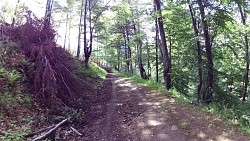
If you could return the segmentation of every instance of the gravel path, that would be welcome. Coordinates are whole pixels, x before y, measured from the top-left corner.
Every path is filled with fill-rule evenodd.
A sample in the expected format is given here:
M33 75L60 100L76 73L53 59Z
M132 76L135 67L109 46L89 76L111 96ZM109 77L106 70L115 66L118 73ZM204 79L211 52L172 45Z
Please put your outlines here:
M146 88L137 85L126 79L119 77L114 74L108 74L107 80L104 82L103 87L99 94L99 100L95 101L90 109L89 120L89 124L82 130L86 134L79 140L94 141L249 141L249 137L242 135L236 131L237 127L224 124L219 118L203 112L196 107L190 105L179 103L169 96L165 96L154 91L151 91Z

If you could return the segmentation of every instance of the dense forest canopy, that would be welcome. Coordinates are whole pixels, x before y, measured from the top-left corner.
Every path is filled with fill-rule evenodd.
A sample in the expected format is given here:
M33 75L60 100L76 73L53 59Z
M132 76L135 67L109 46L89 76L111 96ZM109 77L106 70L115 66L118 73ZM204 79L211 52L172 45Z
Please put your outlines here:
M247 101L249 93L249 46L250 22L249 18L250 8L250 2L247 0L68 0L64 1L58 0L49 0L45 1L39 0L33 1L29 3L23 0L18 0L11 4L7 1L1 1L1 14L0 21L2 25L11 25L17 27L27 22L27 17L31 9L35 14L44 18L44 29L51 27L56 31L54 41L63 48L79 59L82 59L84 64L88 67L89 62L93 61L103 66L110 67L118 71L140 76L143 79L150 81L155 81L163 85L170 91L177 91L192 100L208 104L214 101L227 106L234 102ZM4 32L0 35L4 36Z
M152 79L165 85L167 89L174 88L185 95L193 96L196 95L197 99L208 103L213 99L219 99L227 95L231 95L241 97L245 101L248 94L249 50L248 36L249 28L249 20L248 15L250 6L248 0L215 0L207 1L199 0L195 1L189 0L157 0L153 1L131 0L71 0L63 1L51 0L46 3L38 0L31 3L19 0L14 5L6 1L1 2L1 23L20 25L25 22L25 13L36 6L40 8L33 11L35 13L41 13L42 9L46 9L44 17L47 17L52 26L57 32L55 40L59 44L65 49L88 63L90 58L96 61L124 72L139 75L144 79Z

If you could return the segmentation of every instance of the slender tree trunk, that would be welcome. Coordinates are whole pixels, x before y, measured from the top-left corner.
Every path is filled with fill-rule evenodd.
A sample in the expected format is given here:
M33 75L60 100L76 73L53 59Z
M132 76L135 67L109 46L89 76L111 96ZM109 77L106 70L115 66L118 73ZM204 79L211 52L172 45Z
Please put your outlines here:
M158 35L159 35L158 30L157 19L156 17L155 22L156 33L155 38L155 47L156 59L155 57L156 61L156 81L159 82L159 68L158 63L159 65L158 60L158 53L159 55L158 50L158 41L159 43L158 38L159 40Z
M169 72L171 75L172 63L172 42L171 33L171 29L169 32L170 36L169 37L169 52L170 66ZM171 80L171 86L173 86L173 82Z
M128 46L129 52L129 62L130 68L129 66L130 70L130 73L133 74L133 69L132 56L132 51L130 46Z
M70 29L71 23L72 22L69 22L68 35L68 49L70 52L70 41L71 43L70 39L71 39L70 37L71 33L70 35L71 29L70 31L71 27Z
M117 55L118 53L117 58L117 70L120 71L120 47L118 47L117 50Z
M94 28L92 26L92 19L91 15L92 17L91 6L90 0L88 0L89 6L89 24L90 38L89 47L85 50L88 52L85 52L85 65L88 66L90 56L91 56L92 51L93 37L93 32Z
M148 39L146 44L147 48L147 66L148 72L147 79L149 80L151 75L151 71L150 62L150 49L148 43Z
M52 9L54 1L55 0L47 0L46 7L45 16L44 25L44 29L45 29L49 28L50 24L51 17L52 13Z
M83 24L84 28L84 47L85 61L85 66L88 67L88 64L86 64L87 54L88 56L87 52L88 54L87 41L87 21L86 23L87 15L87 8L88 0L85 0L84 9L84 24L83 22L84 26Z
M80 54L81 44L81 33L82 27L81 29L82 25L82 20L83 12L84 0L82 0L81 9L79 22L78 31L78 42L77 53L76 57L79 58ZM86 10L85 8L84 10ZM86 0L85 1L86 3Z
M132 61L132 52L130 47L129 44L130 41L129 36L130 32L129 34L129 23L127 23L125 31L126 30L125 34L126 33L127 47L128 49L127 56L128 62L127 60L128 69L128 73L129 71L132 75L133 74Z
M68 16L69 16L67 12L66 21L65 33L64 42L64 46L63 47L65 51L66 45L67 36L68 24Z
M207 63L207 77L206 92L205 97L204 95L203 99L206 103L210 103L212 98L213 88L213 65L212 54L212 50L210 42L210 38L208 28L207 22L205 18L205 13L204 6L202 0L197 0L199 7L201 18L203 31L204 35L206 51Z
M196 39L196 43L198 60L198 74L199 82L197 86L196 93L197 99L199 102L201 97L200 95L203 81L202 70L202 58L201 49L200 42L198 37L199 32L198 28L199 30L199 25L197 23L196 19L195 14L191 5L189 5L189 8L191 16L194 32Z
M248 36L245 30L244 37L245 42L246 54L245 53L246 61L246 67L244 77L244 83L243 96L242 94L243 98L243 101L245 101L247 96L248 85L249 81L249 75L248 77L249 73L249 47ZM245 0L243 0L243 5L238 4L239 9L241 17L242 22L245 28L246 24L246 21L247 17L246 12L244 7L245 3Z
M2 47L5 48L5 46L4 41L5 43L4 30L3 25L1 25L1 35Z
M137 53L138 59L137 57L139 70L140 71L140 75L142 79L147 79L147 77L146 72L143 66L142 59L142 43L141 39L138 39L137 42ZM138 31L137 31L135 23L134 25L134 32L137 34L140 32L138 28Z
M127 37L126 33L126 29L124 32L124 40L125 52L125 56L126 68L126 72L129 73L129 67L128 54L128 50L127 39L126 35Z
M138 49L138 65L140 72L141 78L146 79L147 79L146 72L143 66L142 61L142 47L141 49L142 45L141 42L137 45Z
M162 47L161 45L163 57L163 72L165 86L168 90L169 89L173 86L171 86L170 67L170 62L171 64L170 60L167 46L166 41L165 33L164 28L163 21L162 17L161 10L160 0L154 0L156 8L157 11L159 16L157 18L159 31L161 39Z

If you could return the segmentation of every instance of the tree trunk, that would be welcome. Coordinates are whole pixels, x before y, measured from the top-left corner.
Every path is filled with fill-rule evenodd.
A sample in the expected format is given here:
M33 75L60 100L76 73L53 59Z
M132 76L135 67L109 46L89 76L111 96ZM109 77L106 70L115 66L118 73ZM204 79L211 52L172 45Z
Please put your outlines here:
M205 13L204 6L202 2L202 0L197 0L199 7L201 18L202 24L202 28L204 33L205 45L206 50L207 64L207 79L206 88L206 92L203 98L203 99L206 103L210 103L212 99L213 87L213 65L212 54L212 50L210 42L210 38L208 28L207 22L205 18Z
M168 90L169 89L173 86L171 86L170 67L170 62L171 64L168 51L166 41L165 33L164 29L162 16L161 11L161 9L160 0L154 0L156 8L157 11L159 16L157 18L159 31L161 39L162 47L161 45L163 57L163 72L165 86Z
M89 24L90 38L89 47L87 47L85 54L85 65L88 66L90 55L91 57L92 50L93 36L93 32L94 28L92 26L92 19L91 15L92 17L91 7L90 0L88 1L89 5Z
M67 36L68 24L68 16L69 16L67 12L66 21L65 33L64 42L64 46L63 47L65 51L66 45Z
M85 0L84 9L84 24L83 22L84 26L83 24L84 28L84 48L85 60L85 64L87 68L88 66L88 64L86 64L86 59L89 59L85 57L89 54L86 53L88 52L87 45L87 24L86 26L87 22L86 23L87 15L87 8L88 0Z
M54 2L54 0L47 0L46 7L45 16L44 25L44 29L45 29L49 28L50 24L51 17L53 4Z
M148 43L148 39L146 44L147 48L147 66L148 72L147 79L149 80L151 75L151 71L150 62L150 49Z
M117 70L120 71L120 47L117 47Z
M68 49L70 52L70 36L71 34L70 35L71 30L69 29L71 29L70 25L71 27L71 22L69 22L68 33Z
M129 36L130 32L129 34L129 23L127 23L126 27L125 31L126 29L125 33L126 33L127 47L128 50L127 55L127 59L128 59L127 64L128 66L127 65L128 69L128 72L132 74L133 74L132 61L132 52L130 47L129 44L130 41Z
M137 39L137 53L138 59L137 57L139 70L140 71L140 75L142 79L147 79L146 71L145 70L143 66L142 59L142 43L141 39ZM136 26L134 23L134 31L136 34L140 32L138 30L137 32Z
M81 42L81 33L82 27L81 29L82 23L83 9L84 4L84 0L82 0L81 8L80 17L78 31L78 42L77 53L76 57L79 58L80 54ZM86 10L85 8L84 10ZM86 0L85 1L86 3Z
M157 19L156 17L155 22L156 33L155 40L155 47L156 59L155 57L156 61L156 81L159 82L159 68L158 63L159 65L158 60L158 53L159 55L158 50L158 41L159 43L158 38L158 33L159 35L158 30Z
M169 56L170 64L170 68L169 66L170 70L169 72L171 75L172 61L172 42L171 33L171 29L169 32L170 36L169 37ZM173 82L171 80L171 86L173 86Z
M248 36L245 30L244 36L245 44L246 52L245 56L246 60L246 67L244 77L244 83L243 96L242 94L243 98L243 101L245 101L247 96L248 85L249 81L249 75L248 77L249 73L249 47ZM243 0L243 5L240 5L238 2L238 5L241 17L242 22L245 28L246 25L246 18L247 20L246 12L244 6L245 1Z
M196 92L197 100L200 101L201 96L200 96L202 85L203 80L202 71L202 58L201 49L200 42L198 37L199 32L198 28L199 30L199 25L197 23L196 19L195 14L191 5L189 5L189 8L191 16L194 32L196 39L196 43L198 60L198 74L199 82L197 86Z
M128 54L128 47L127 43L128 45L127 40L127 36L126 38L127 34L126 36L126 29L124 32L124 40L125 52L125 56L126 68L126 72L129 73L129 67Z

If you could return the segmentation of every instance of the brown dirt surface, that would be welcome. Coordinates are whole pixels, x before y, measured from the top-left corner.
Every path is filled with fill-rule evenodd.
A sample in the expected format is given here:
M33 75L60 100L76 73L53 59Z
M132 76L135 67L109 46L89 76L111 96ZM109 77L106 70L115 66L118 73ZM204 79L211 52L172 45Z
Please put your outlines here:
M127 79L121 78L114 74L110 73L107 77L103 84L103 87L96 97L90 102L92 103L86 115L86 121L83 125L79 125L78 130L84 135L70 140L97 141L249 141L249 137L241 134L239 128L233 125L225 124L222 120L215 116L201 111L199 108L191 105L180 103L170 96L159 93L140 86Z

